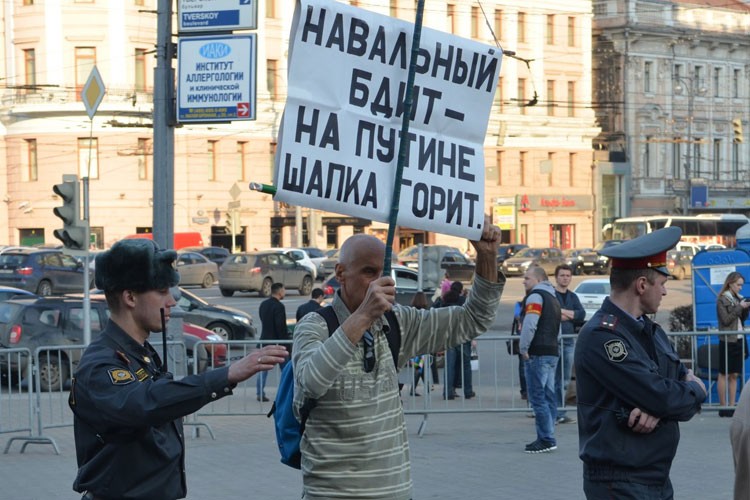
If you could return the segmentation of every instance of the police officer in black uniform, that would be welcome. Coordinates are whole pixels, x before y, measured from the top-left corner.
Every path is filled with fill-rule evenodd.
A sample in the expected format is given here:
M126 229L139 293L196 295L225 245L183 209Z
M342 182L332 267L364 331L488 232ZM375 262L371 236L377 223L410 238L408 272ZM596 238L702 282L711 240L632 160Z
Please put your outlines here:
M611 293L600 309L580 331L574 357L576 374L579 432L579 454L584 463L584 491L588 499L672 499L673 493L669 473L679 440L679 422L689 420L699 411L707 391L701 380L682 364L662 328L646 316L656 312L666 291L665 285L669 275L666 266L666 252L677 244L681 236L680 228L668 227L601 251L611 259Z
M104 290L112 316L105 329L86 350L75 373L69 404L74 413L74 428L78 470L73 489L84 494L83 499L93 500L124 499L172 500L186 497L186 480L182 418L209 403L231 393L236 384L247 379L257 372L269 370L286 359L287 353L283 346L267 346L226 367L176 380L168 373L163 373L160 357L147 340L150 332L162 330L161 309L168 320L170 309L176 304L169 289L178 283L180 277L172 265L177 255L173 250L160 250L151 240L127 238L96 257L96 286Z

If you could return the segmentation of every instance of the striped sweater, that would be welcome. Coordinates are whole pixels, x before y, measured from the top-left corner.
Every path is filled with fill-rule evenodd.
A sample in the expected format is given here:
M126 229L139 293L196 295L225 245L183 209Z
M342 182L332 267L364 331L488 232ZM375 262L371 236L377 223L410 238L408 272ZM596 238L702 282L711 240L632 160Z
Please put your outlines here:
M340 327L329 337L325 320L318 315L306 315L295 328L293 355L295 374L295 412L299 418L298 411L306 398L318 399L317 405L311 412L301 444L304 498L310 500L331 498L409 500L412 487L407 433L398 388L397 374L383 329L387 322L383 317L369 328L375 338L376 365L372 373L363 372L363 343L353 346ZM409 358L460 344L479 335L488 329L493 322L503 287L500 283L492 284L477 275L465 306L423 310L401 306L394 306L402 337L399 366L403 366ZM337 293L332 306L342 324L350 313Z

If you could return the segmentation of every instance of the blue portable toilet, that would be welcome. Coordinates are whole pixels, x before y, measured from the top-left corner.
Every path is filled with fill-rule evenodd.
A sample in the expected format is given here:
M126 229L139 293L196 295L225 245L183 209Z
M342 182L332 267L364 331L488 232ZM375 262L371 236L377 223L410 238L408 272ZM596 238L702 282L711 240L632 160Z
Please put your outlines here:
M703 250L697 253L693 259L692 268L693 278L692 282L693 296L693 326L695 331L718 331L718 320L716 310L717 298L727 275L737 270L745 277L745 285L740 293L744 296L750 296L750 224L745 224L736 233L737 249ZM708 334L697 337L697 366L693 369L704 381L710 389L708 403L718 403L718 395L713 383L716 379L720 353L718 347L719 336ZM750 375L750 360L745 359L745 373Z

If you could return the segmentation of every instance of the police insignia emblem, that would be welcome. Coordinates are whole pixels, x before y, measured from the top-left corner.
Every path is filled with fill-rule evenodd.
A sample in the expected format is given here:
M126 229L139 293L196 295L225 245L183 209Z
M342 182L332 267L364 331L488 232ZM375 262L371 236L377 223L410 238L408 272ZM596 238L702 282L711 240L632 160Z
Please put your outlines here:
M135 381L134 375L128 370L120 368L111 368L108 372L110 378L113 385L126 385L130 383Z
M604 344L608 357L611 361L616 362L620 362L626 358L628 354L626 347L621 340L610 340Z
M135 373L138 378L139 382L143 382L145 380L149 377L149 373L143 368L139 368Z

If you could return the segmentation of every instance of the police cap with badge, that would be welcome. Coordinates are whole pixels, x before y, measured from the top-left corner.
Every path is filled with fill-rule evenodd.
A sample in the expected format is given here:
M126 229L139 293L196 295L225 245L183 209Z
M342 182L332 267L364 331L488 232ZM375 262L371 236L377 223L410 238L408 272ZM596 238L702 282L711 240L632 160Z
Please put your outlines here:
M599 251L600 255L609 257L611 269L624 269L629 270L652 269L666 276L671 276L667 268L667 251L675 247L681 238L682 232L680 228L670 226L647 234L634 239Z
M174 266L174 262L177 258L177 253L173 250L160 249L156 243L151 240L139 238L125 239L115 243L110 250L98 254L95 261L95 283L98 288L105 291L115 291L130 290L138 292L168 288L178 285L179 275Z

